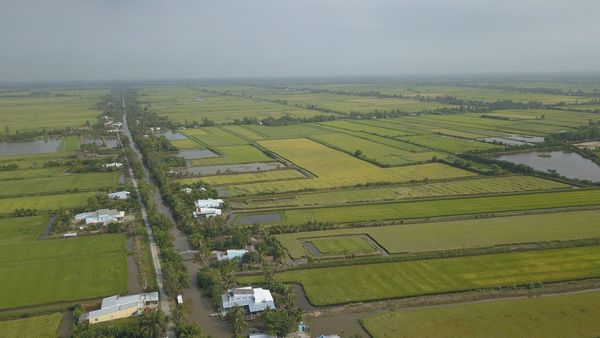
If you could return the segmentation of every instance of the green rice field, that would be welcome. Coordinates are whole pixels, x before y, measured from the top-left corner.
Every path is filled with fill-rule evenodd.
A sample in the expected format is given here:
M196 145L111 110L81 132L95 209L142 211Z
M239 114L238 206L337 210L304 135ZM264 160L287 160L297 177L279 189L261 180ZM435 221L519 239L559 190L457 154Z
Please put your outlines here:
M25 337L48 338L55 338L57 335L59 326L62 319L62 314L58 313L54 313L52 314L44 315L12 320L0 321L0 335L4 338L21 338Z
M362 319L362 323L371 336L375 338L428 337L479 337L483 338L502 337L562 337L567 338L600 336L600 323L597 319L600 314L600 292L587 292L582 294L574 294L538 297L523 299L500 300L474 304L464 304L400 310L379 315L371 316Z
M51 195L45 195L29 197L24 197L6 198L0 199L0 214L6 214L11 213L16 209L26 208L26 209L49 210L57 210L61 208L69 209L73 208L82 207L87 204L87 199L95 195L95 192L84 192L80 193L71 193Z
M0 245L0 286L0 309L100 297L127 292L127 266L125 248L125 237L121 235L100 235L102 236L85 237L70 239L35 241L31 242L26 245L22 243Z
M472 248L514 244L559 241L592 238L600 238L600 210L579 211L512 216L452 221L352 228L284 234L276 235L277 240L285 247L292 258L300 258L308 254L301 242L307 239L336 236L365 234L369 236L391 254Z
M304 242L309 242L317 248L321 254L326 255L355 254L362 254L375 252L377 250L362 236L336 236L334 237L325 237L308 239Z
M35 178L15 180L8 180L0 181L0 196L20 195L25 194L30 195L37 194L63 192L74 190L84 191L89 190L98 190L113 187L118 185L119 173L115 172L110 172L106 173L89 173L65 175L43 178Z
M249 173L234 174L218 175L204 176L196 178L186 178L177 180L178 183L190 184L200 180L211 185L222 185L242 183L268 181L276 181L280 180L301 178L306 177L301 173L292 169L283 169L281 170L276 170L259 172Z
M0 245L17 243L20 242L27 242L36 240L40 235L47 221L48 217L44 215L37 215L37 216L9 218L0 218Z
M310 302L317 306L430 294L503 286L521 285L534 282L562 281L600 276L600 246L585 247L461 257L454 258L382 263L293 270L283 272L276 274L276 279L283 282L296 282L301 284ZM255 281L256 277L243 277L242 282Z
M332 222L336 223L387 220L395 219L429 217L469 214L527 210L532 209L542 209L588 205L600 205L600 190L583 190L577 191L538 193L501 196L479 197L390 203L367 205L298 209L288 209L284 211L285 224L298 224L315 220L323 222Z

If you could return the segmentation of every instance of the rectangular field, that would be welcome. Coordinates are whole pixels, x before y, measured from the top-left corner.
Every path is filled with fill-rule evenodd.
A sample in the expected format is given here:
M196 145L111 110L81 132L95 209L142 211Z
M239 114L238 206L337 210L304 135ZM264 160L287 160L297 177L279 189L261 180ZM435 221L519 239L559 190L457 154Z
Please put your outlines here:
M567 189L569 185L532 176L506 176L504 177L487 177L443 182L414 184L393 187L373 188L349 189L344 190L312 193L299 193L291 195L273 195L268 199L260 197L241 200L245 205L239 208L274 208L308 206L324 206L341 205L349 203L365 203L381 201L391 201L404 199L434 197L518 192L558 189Z
M8 180L0 181L0 196L28 195L46 193L65 192L69 190L97 190L112 187L118 185L119 174L115 172L107 173L92 173L74 174L43 178L36 178L16 180Z
M322 255L326 256L348 254L366 254L375 252L376 250L363 236L357 235L352 235L350 236L335 236L315 238L310 238L305 240L305 245L310 242Z
M308 298L313 305L320 306L344 303L404 297L503 286L522 285L534 282L560 281L600 276L600 246L573 248L450 258L331 267L293 270L277 273L275 279L288 283L296 282L302 284ZM256 281L256 277L241 277L241 282Z
M37 215L37 216L9 218L0 218L0 245L17 243L22 242L27 242L36 240L40 235L48 219L48 217L44 215Z
M0 214L7 214L11 213L16 209L24 208L42 210L57 210L61 208L70 209L85 206L88 198L94 196L95 192L85 192L81 193L74 193L26 197L6 198L0 199Z
M294 233L276 235L277 240L285 247L292 258L300 258L307 254L302 244L303 239L347 235L365 234L369 236L391 254L411 252L422 252L516 244L572 240L592 238L600 238L600 210L581 211L500 217L468 220L392 225Z
M262 192L274 192L297 191L307 189L324 189L336 187L346 187L360 184L380 182L394 183L423 180L427 178L431 180L475 176L474 173L442 164L436 163L390 168L382 168L344 153L306 139L287 139L281 140L258 141L261 145L314 174L317 178L313 179L291 180L283 182L274 182L240 185L230 191L232 195L255 194Z
M296 179L306 177L298 171L291 169L284 169L282 170L277 170L260 172L236 174L220 175L206 176L195 178L188 178L177 180L176 182L188 184L198 181L202 181L211 185L223 185L254 182L269 181L276 181L288 179Z
M4 338L22 338L26 337L45 338L53 338L57 337L58 329L62 318L62 314L58 313L43 315L26 318L4 321L0 321L0 335Z
M206 166L226 164L247 163L271 161L274 161L260 150L253 146L248 144L242 144L244 145L219 146L214 148L223 154L223 156L217 157L189 160L193 166Z
M121 235L102 235L98 236L61 240L54 240L34 241L26 245L19 243L0 246L0 309L7 308L13 308L32 305L99 297L127 292L127 267L125 247L125 237Z
M387 220L396 219L445 216L454 215L514 211L590 205L600 205L600 190L584 190L576 191L524 194L500 196L464 198L406 202L401 202L366 205L299 209L284 210L285 224L300 224L309 221L332 222L336 223Z
M361 319L365 329L375 338L426 337L442 336L451 337L479 337L483 338L508 337L561 337L568 338L600 336L600 323L597 319L600 315L600 292L587 292L582 294L560 295L508 300L495 300L484 303L442 306L401 310L373 316Z

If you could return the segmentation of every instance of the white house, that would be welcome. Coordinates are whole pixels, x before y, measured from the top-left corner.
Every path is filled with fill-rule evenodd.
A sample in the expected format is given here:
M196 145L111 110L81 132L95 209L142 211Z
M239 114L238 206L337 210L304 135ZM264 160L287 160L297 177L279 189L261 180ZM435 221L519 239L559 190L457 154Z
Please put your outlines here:
M75 221L77 222L85 220L85 224L96 224L101 223L105 225L114 222L116 222L124 217L125 215L124 211L118 211L114 209L100 209L93 212L88 212L77 214L75 216Z
M190 194L192 191L192 189L188 187L184 188L180 189L182 190L179 190L188 194Z
M205 218L214 217L222 215L222 210L217 208L197 208L193 213L194 218L205 217Z
M220 199L200 199L195 202L195 207L198 208L217 208L221 206L224 202L224 200Z
M113 162L111 163L107 163L102 166L105 168L120 168L124 165L122 163L118 162Z
M222 295L222 303L221 305L223 313L227 313L230 308L237 306L244 307L251 314L264 311L268 308L275 309L275 306L273 298L269 290L260 288L253 288L250 286L240 288L228 289L226 293Z
M217 261L230 260L237 258L241 259L247 252L248 254L248 250L244 249L229 249L225 251L227 252L216 252Z
M109 297L103 299L101 309L92 311L81 316L79 320L81 322L85 322L87 321L92 324L123 318L129 317L143 313L144 310L149 309L158 308L159 296L158 292L149 293L125 296L119 296L117 295Z
M129 198L130 194L130 192L126 191L120 191L116 192L110 193L109 192L108 197L114 199L125 200Z

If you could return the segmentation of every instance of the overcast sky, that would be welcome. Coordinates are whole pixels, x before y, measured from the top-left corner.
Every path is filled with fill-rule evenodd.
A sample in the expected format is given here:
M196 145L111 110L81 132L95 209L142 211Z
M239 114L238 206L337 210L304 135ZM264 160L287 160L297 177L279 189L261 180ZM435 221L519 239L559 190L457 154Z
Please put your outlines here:
M19 81L131 79L305 76L508 72L600 71L600 0L428 0L411 1L391 0L271 0L158 1L96 0L50 1L0 0L0 82Z

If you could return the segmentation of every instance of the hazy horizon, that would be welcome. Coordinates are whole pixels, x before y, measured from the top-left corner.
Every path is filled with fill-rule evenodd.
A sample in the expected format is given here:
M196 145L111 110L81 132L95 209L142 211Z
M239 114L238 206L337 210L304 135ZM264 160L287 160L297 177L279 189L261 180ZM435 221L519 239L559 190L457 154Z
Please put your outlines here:
M420 2L335 0L329 1L221 1L207 2L183 1L56 1L49 3L28 1L5 1L0 4L0 40L4 49L0 56L0 82L11 82L224 79L319 77L503 74L600 72L600 44L596 43L600 22L597 18L600 2L589 0L567 1L514 0L499 2L469 0L429 0Z

